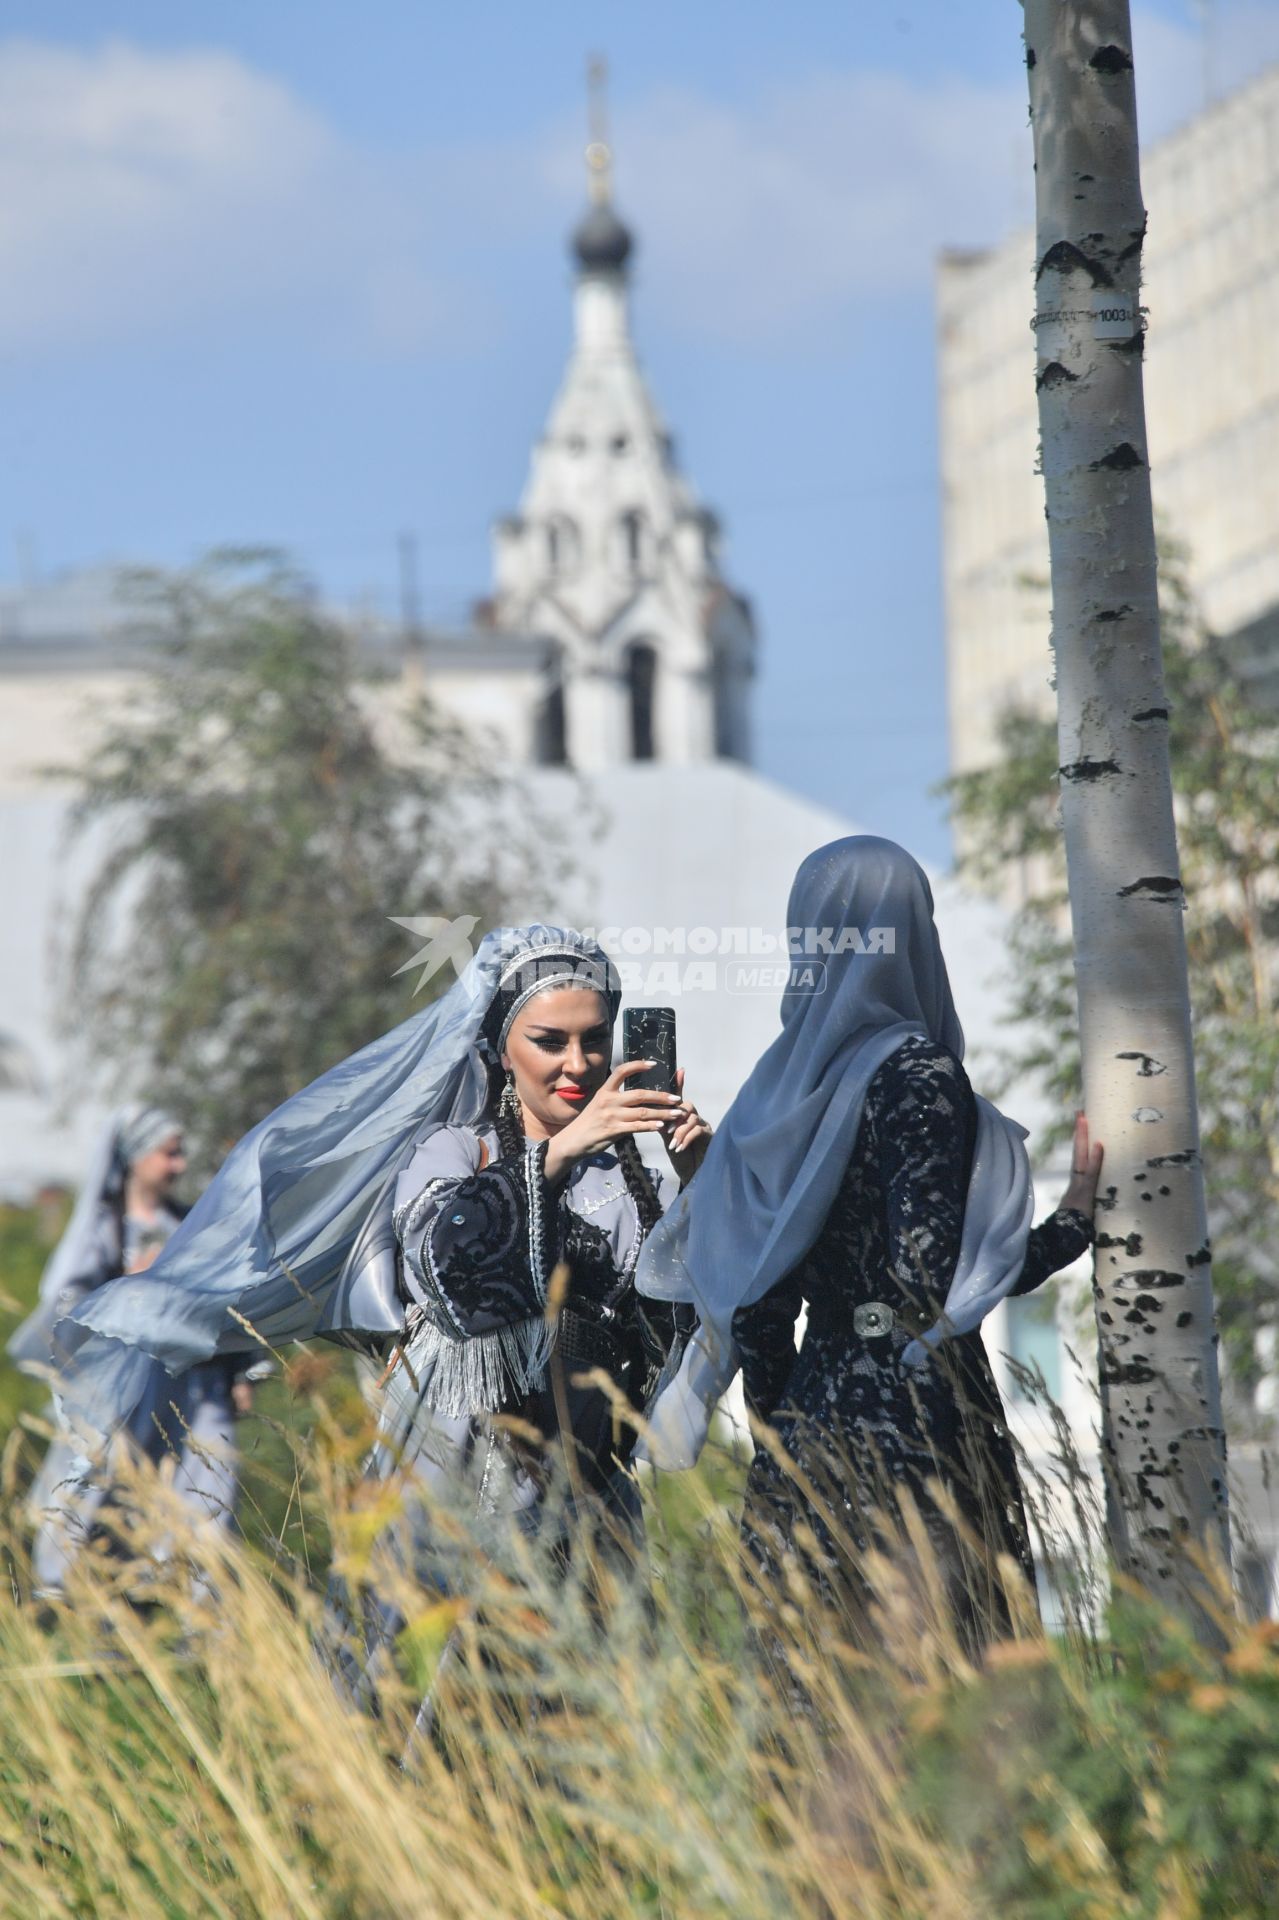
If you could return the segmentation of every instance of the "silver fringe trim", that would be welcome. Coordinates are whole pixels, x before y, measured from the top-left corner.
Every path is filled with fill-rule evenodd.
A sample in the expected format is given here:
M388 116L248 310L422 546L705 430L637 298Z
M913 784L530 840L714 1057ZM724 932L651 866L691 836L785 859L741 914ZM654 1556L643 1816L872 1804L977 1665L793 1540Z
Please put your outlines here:
M404 1359L418 1377L432 1409L444 1415L464 1416L498 1411L512 1394L519 1396L544 1389L547 1365L555 1343L555 1327L541 1317L520 1322L485 1335L471 1336L458 1340L426 1321L407 1347Z
M445 1331L417 1302L407 1310L402 1348L403 1361L414 1381L418 1397L443 1416L470 1416L499 1411L512 1395L519 1397L545 1388L547 1366L556 1342L556 1325L539 1315L483 1335L462 1335L443 1289L436 1285L429 1271L429 1252L424 1241L409 1246L407 1236L416 1232L430 1209L435 1188L453 1183L437 1179L401 1211L401 1245L405 1264L434 1302L433 1310L452 1320L456 1331ZM547 1142L529 1141L525 1153L528 1257L535 1298L544 1305L548 1286L545 1251L543 1166Z

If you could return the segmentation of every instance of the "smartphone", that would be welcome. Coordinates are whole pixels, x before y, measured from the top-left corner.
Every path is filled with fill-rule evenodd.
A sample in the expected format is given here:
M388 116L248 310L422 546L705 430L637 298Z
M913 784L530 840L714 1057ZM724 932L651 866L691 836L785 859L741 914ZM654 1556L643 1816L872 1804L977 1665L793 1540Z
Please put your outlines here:
M627 1078L624 1084L629 1089L639 1089L676 1093L676 1029L675 1010L670 1007L626 1008L623 1013L623 1057L626 1061L651 1060L656 1063L653 1068Z

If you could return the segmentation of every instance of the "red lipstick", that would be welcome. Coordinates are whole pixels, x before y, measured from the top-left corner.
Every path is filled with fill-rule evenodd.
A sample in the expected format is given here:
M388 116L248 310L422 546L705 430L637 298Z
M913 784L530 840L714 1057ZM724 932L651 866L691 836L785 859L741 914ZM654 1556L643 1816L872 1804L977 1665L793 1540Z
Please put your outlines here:
M571 1085L555 1088L557 1097L570 1102L582 1102L586 1097L585 1092L582 1088Z

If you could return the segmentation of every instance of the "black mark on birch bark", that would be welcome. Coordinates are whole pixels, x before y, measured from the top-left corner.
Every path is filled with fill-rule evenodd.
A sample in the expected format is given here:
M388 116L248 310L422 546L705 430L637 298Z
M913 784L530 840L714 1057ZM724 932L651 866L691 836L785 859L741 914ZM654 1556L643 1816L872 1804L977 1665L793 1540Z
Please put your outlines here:
M1085 783L1113 776L1120 776L1123 771L1114 759L1098 760L1085 759L1058 768L1060 776L1068 781Z
M1140 254L1142 250L1148 227L1148 214L1144 212L1141 228L1132 231L1130 241L1117 257L1121 262Z
M1117 1059L1125 1061L1135 1060L1143 1063L1137 1068L1138 1077L1152 1077L1167 1072L1167 1066L1141 1051L1122 1051L1115 1055Z
M1121 47L1112 44L1098 47L1089 60L1089 67L1100 73L1111 75L1133 71L1133 63L1131 54Z
M1148 1158L1146 1163L1148 1167L1181 1166L1188 1167L1198 1162L1199 1155L1197 1150L1189 1148L1176 1153Z
M1115 608L1101 610L1093 616L1096 623L1101 624L1107 624L1117 622L1132 614L1133 607L1126 602Z
M1205 1243L1202 1247L1187 1256L1187 1265L1192 1269L1210 1264L1211 1260L1211 1252L1209 1243Z
M1036 392L1046 388L1051 389L1065 384L1077 382L1079 376L1073 373L1060 362L1052 361L1036 375Z
M1131 443L1123 442L1106 455L1091 463L1089 471L1130 471L1144 467L1146 463Z
M1050 247L1039 262L1036 274L1036 282L1048 271L1068 273L1081 268L1088 273L1094 286L1113 286L1113 278L1106 266L1101 262L1091 258L1071 242L1062 240Z
M1167 722L1171 716L1168 707L1153 707L1136 712L1132 717L1132 724L1140 724L1161 721Z
M1102 1386L1135 1385L1148 1383L1156 1378L1154 1370L1143 1360L1135 1360L1125 1363L1119 1363L1099 1369L1099 1378Z
M1118 1247L1123 1248L1128 1255L1133 1256L1139 1255L1143 1248L1142 1236L1134 1231L1125 1236L1113 1236L1099 1231L1095 1237L1095 1244L1097 1248Z
M1162 904L1185 905L1184 889L1180 879L1169 876L1145 876L1118 890L1117 897L1126 898L1139 896Z

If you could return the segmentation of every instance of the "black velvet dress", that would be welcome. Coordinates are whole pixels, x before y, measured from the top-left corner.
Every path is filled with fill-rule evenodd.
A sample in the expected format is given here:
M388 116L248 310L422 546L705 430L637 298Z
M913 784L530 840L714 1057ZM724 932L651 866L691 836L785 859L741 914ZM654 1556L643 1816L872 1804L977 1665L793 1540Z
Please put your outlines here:
M1008 1618L995 1556L1009 1554L1031 1577L1033 1565L1013 1450L992 1371L979 1332L945 1342L918 1368L900 1362L905 1345L940 1316L958 1255L977 1123L976 1101L961 1063L946 1049L922 1037L909 1039L881 1066L868 1091L856 1147L822 1232L800 1265L759 1302L738 1311L732 1327L743 1356L744 1386L753 1413L772 1425L806 1487L764 1447L758 1450L750 1473L744 1520L745 1535L763 1571L774 1571L795 1550L822 1593L862 1621L870 1595L857 1563L899 1513L903 1490L919 1509L957 1621L969 1642L979 1645ZM1076 1258L1092 1240L1092 1225L1081 1213L1056 1212L1033 1231L1016 1293L1026 1293ZM948 1489L962 1521L954 1527L928 1489L937 1480ZM794 1327L804 1301L809 1320L800 1353L794 1350Z

